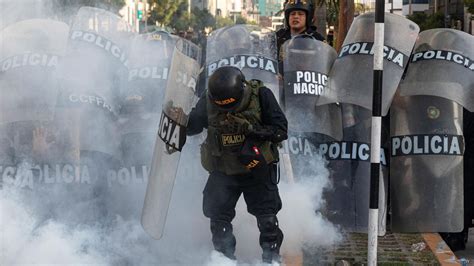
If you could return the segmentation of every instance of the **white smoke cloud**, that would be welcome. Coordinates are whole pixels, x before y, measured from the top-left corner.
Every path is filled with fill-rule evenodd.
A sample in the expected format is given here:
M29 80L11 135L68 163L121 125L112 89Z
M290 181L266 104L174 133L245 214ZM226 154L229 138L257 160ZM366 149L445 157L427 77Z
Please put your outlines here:
M208 219L202 213L202 192L208 175L200 165L198 144L202 141L202 137L190 138L183 152L170 206L164 234L162 240L154 240L142 230L140 219L146 184L145 180L110 184L108 176L101 180L89 169L82 167L68 169L42 168L24 161L16 165L0 165L0 181L3 186L0 190L0 265L54 264L69 265L75 264L100 265L236 265L213 250ZM298 253L306 246L326 246L338 241L339 237L334 227L324 219L318 211L322 205L322 190L328 183L328 173L321 158L315 156L311 166L317 175L298 179L298 183L283 182L287 179L284 175L279 186L284 208L278 215L285 238L281 253L288 254ZM236 256L241 264L261 265L261 250L258 243L259 233L255 217L247 213L245 204L241 198L237 206L237 215L233 223L237 242ZM26 18L54 18L55 14L50 10L52 1L42 0L0 0L0 30L6 26ZM61 81L74 79L77 70L92 69L94 53L68 61L71 71L57 72ZM88 79L83 79L81 84L73 84L84 89L90 89L111 81L98 75ZM98 134L91 129L88 138L93 140L105 134ZM65 117L75 122L73 114L63 113ZM0 159L3 160L3 150L0 150ZM103 67L93 72L105 71ZM2 43L1 50L8 44ZM90 117L91 122L98 117ZM73 19L62 20L67 22ZM95 125L102 124L96 121Z

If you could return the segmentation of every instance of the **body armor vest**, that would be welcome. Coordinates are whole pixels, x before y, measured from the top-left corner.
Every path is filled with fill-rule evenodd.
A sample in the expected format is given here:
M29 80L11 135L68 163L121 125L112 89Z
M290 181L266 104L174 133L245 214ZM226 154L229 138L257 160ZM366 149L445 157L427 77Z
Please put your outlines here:
M208 122L208 131L207 138L201 146L201 162L204 168L209 172L218 171L228 175L245 174L250 173L249 169L239 161L238 157L240 154L245 138L244 132L249 125L256 126L261 126L261 108L259 98L259 90L263 85L262 81L254 80L246 82L247 88L245 88L242 100L238 107L231 112L221 111L207 98ZM255 141L264 157L267 164L278 160L278 151L275 144L268 141Z

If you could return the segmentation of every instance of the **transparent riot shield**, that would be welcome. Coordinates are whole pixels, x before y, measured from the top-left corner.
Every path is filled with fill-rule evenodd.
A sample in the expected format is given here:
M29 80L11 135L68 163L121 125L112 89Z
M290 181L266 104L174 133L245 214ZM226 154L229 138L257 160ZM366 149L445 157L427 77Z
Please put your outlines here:
M66 188L71 192L71 199L88 203L89 208L95 212L94 222L103 219L114 219L114 213L108 210L113 192L110 188L114 177L113 173L118 169L120 160L120 137L118 129L118 116L120 105L120 76L127 76L129 46L135 35L129 25L115 14L97 8L83 7L77 13L72 22L66 56L61 62L59 69L61 77L61 88L57 103L55 122L65 132L73 138L75 147L74 151L78 158L77 166L80 170L81 175L87 175L88 181L79 185L72 183Z
M394 218L391 225L395 230L405 232L457 232L463 229L463 160L462 156L464 147L463 139L462 105L469 110L473 104L467 100L471 95L471 90L474 80L472 73L474 68L471 61L473 44L472 36L450 29L437 29L422 32L416 44L406 77L401 84L400 97L395 103L391 112L393 128L391 133L392 143L392 164L402 166L391 170L391 175L397 177L393 182L392 195ZM426 200L434 204L430 207L426 206Z
M368 219L370 187L370 170L371 166L370 159L371 112L364 108L355 105L347 104L342 104L343 122L343 137L341 141L336 141L320 144L319 149L329 162L328 167L331 171L330 178L332 186L324 191L324 197L326 201L326 208L324 212L325 216L332 222L341 226L342 229L351 232L359 232L366 233L368 229ZM385 235L386 229L388 178L387 157L385 153L388 140L388 132L382 128L381 170L379 184L379 235Z
M173 52L176 42L168 32L158 31L139 35L134 39L130 50L128 75L124 76L121 88L120 100L121 104L118 121L120 136L121 164L119 168L110 170L107 176L109 190L113 190L112 196L115 204L108 209L119 208L113 213L120 213L122 217L140 217L144 197L153 154L153 150L159 123ZM138 197L126 197L122 195L142 195Z
M344 41L343 45L330 73L330 88L326 94L321 96L321 100L317 104L324 104L338 102L348 103L360 106L370 110L372 109L373 69L374 13L366 13L355 18ZM384 54L384 63L383 68L384 72L382 100L382 115L386 115L390 106L393 97L401 79L420 29L415 23L401 16L385 13Z
M247 80L256 79L263 81L266 87L270 88L278 100L280 97L280 93L278 77L278 68L276 50L276 40L274 32L269 31L253 25L235 25L219 29L211 33L207 40L206 59L206 67L205 71L206 79L218 68L222 66L229 65L235 66L241 69Z
M289 137L284 146L285 148L282 152L282 160L285 170L291 169L290 179L299 180L313 177L316 173L312 170L316 167L311 165L313 156L317 156L319 144L342 139L342 125L340 108L335 104L316 106L319 96L324 93L327 88L329 70L337 55L334 49L326 44L315 39L310 36L297 36L283 44L283 68L284 72L283 79L283 104L289 127Z
M0 91L2 95L0 99L0 129L1 133L0 142L0 166L4 182L17 187L28 187L33 193L40 185L57 180L62 181L62 175L55 173L56 167L45 164L54 161L64 163L71 158L64 148L69 140L54 124L55 108L59 90L57 68L66 51L69 28L66 24L58 21L42 19L30 19L11 24L0 32ZM31 182L22 182L25 175L20 176L18 169L20 165L31 177Z
M58 82L55 71L61 58L65 54L69 27L64 23L58 21L38 19L19 21L7 27L0 32L0 90L2 97L0 97L0 124L22 121L48 121L52 120L58 92Z
M450 100L432 96L412 96L408 97L397 97L391 108L391 185L392 231L397 232L461 232L464 224L463 207L463 162L464 142L462 128L462 106Z
M400 95L391 107L391 131L392 147L391 170L392 230L400 232L458 232L462 230L464 222L463 195L463 157L464 149L462 107L473 108L469 99L474 81L472 58L474 45L472 36L450 29L437 29L422 32L416 44L406 76L400 85Z
M454 101L463 106L470 111L474 111L474 89L474 48L474 36L468 34L464 32L452 29L433 29L421 32L417 41L415 47L407 74L404 80L400 85L400 92L402 96L419 95L429 95L442 97Z
M58 105L63 114L73 114L78 119L77 126L79 133L81 156L87 153L98 153L105 154L111 158L117 158L119 143L117 133L116 124L119 107L120 76L127 75L129 45L134 35L129 25L119 17L114 14L101 9L87 7L83 7L78 12L73 22L70 35L67 55L61 65L61 71L63 76L61 93L59 99Z
M178 40L169 72L166 94L164 100L154 150L152 162L142 214L142 225L146 232L156 239L160 239L162 236L172 191L182 148L185 142L188 117L195 99L195 92L196 82L199 71L199 50L196 46L192 47L191 43L182 40ZM190 52L189 56L183 52Z
M340 108L335 104L331 104L320 106L316 106L316 104L322 94L327 91L328 83L328 73L337 55L335 50L328 45L313 38L305 36L299 36L290 40L283 45L284 57L283 61L284 69L284 95L285 111L288 121L290 130L296 132L310 132L323 134L339 141L342 137L342 125Z

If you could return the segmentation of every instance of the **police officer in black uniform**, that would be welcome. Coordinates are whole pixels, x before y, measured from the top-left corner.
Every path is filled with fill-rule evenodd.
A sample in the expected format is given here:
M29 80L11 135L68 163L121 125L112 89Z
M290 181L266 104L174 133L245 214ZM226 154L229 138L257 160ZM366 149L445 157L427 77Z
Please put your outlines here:
M215 71L209 78L208 90L198 102L191 112L188 125L188 135L194 135L202 132L203 128L208 128L207 138L201 147L201 161L203 166L210 174L203 193L203 211L205 216L210 218L210 226L214 248L231 259L235 259L234 255L236 243L231 222L235 216L235 206L242 193L247 205L247 211L256 217L260 234L259 242L263 251L262 260L267 263L280 260L279 250L283 239L283 234L279 227L278 220L276 215L282 206L277 185L278 181L276 164L278 160L277 144L287 138L287 120L271 91L258 80L247 80L238 68L230 66L224 66Z
M281 47L284 42L288 40L297 35L304 34L312 36L316 39L321 41L325 40L323 36L316 31L316 27L311 25L313 17L313 8L311 7L310 0L290 0L286 2L284 9L285 19L285 27L281 29L276 32L277 37L277 41L278 57L281 62Z

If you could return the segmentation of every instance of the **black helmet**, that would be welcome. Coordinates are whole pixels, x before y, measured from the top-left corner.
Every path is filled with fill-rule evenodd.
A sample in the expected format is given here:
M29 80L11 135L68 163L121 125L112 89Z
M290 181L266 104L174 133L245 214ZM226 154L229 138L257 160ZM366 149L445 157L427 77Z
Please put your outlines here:
M224 66L219 68L209 77L208 86L208 95L211 101L221 109L228 110L236 107L242 98L244 90L245 82L245 78L242 72L238 68L231 66Z
M289 0L285 5L284 9L285 15L285 25L289 30L289 20L290 12L296 10L300 10L305 11L306 15L306 27L310 27L312 19L314 10L313 11L312 1L310 0Z

